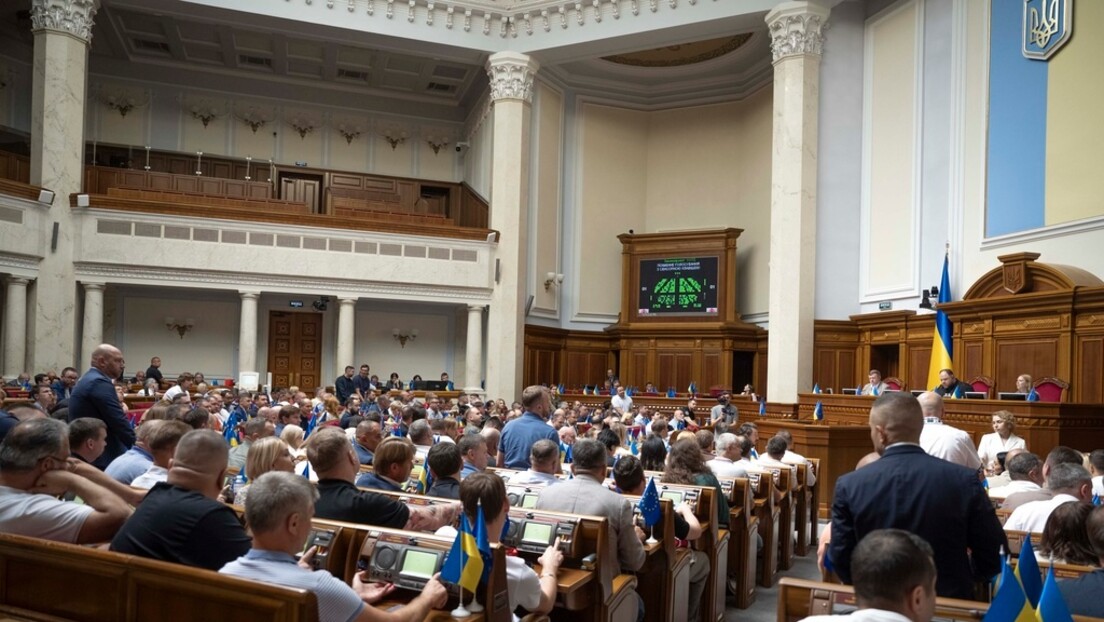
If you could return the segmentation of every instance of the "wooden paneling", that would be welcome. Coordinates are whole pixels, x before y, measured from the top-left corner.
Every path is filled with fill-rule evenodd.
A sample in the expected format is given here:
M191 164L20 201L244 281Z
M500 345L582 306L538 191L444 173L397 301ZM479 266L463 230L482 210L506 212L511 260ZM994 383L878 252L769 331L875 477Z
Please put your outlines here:
M1078 339L1077 363L1076 367L1078 371L1077 385L1081 387L1080 400L1085 402L1098 403L1104 403L1104 349L1104 337L1095 336Z
M309 312L296 312L270 311L269 321L268 368L273 374L273 386L280 387L297 386L305 390L322 385L321 376L322 314Z
M976 377L980 375L986 375L985 371L987 367L984 360L984 344L979 341L971 341L963 343L961 356L955 357L956 374L961 378L968 379Z
M1062 377L1059 373L1057 364L1058 354L1057 340L1044 338L1028 340L1004 340L996 342L995 353L995 373L993 377L999 391L1014 390L1017 375L1028 373L1037 379L1045 377Z
M4 151L0 151L0 179L8 180L23 183L29 183L30 175L30 168L29 157Z
M931 356L931 345L924 347L910 346L908 359L909 363L908 367L909 371L907 375L902 378L906 383L907 389L912 390L931 388L926 386Z

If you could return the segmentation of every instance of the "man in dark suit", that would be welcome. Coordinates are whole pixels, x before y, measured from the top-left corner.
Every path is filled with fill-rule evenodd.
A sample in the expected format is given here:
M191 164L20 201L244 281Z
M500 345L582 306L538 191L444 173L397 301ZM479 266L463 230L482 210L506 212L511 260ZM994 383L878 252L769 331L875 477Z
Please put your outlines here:
M873 405L869 422L873 445L882 458L860 470L845 475L837 481L832 508L832 538L827 555L842 580L851 583L851 560L856 544L871 531L887 528L903 529L920 536L931 544L938 573L937 592L939 596L974 599L973 583L978 580L989 580L1000 571L999 550L1006 542L1002 528L975 471L928 455L918 444L924 422L921 408L916 398L904 392L889 392L880 396Z
M108 344L102 344L93 351L92 356L91 367L77 383L73 390L70 400L68 420L71 422L83 417L90 417L104 421L107 428L107 442L105 450L93 465L102 470L116 458L126 452L135 443L135 432L123 411L114 388L114 381L121 376L125 362L121 351Z

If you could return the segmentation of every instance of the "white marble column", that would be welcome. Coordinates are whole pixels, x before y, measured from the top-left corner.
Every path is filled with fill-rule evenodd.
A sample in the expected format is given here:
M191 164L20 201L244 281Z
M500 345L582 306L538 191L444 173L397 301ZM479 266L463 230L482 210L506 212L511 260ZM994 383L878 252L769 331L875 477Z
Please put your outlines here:
M354 361L355 351L355 307L357 302L357 298L339 298L338 330L335 350L336 354L334 377L344 374L344 368L350 365L357 366Z
M82 338L82 355L79 361L78 369L83 369L83 365L91 363L91 352L103 342L103 328L104 306L103 300L105 285L102 283L82 282L84 293L84 310Z
M490 56L487 65L493 103L493 139L490 208L490 227L500 232L497 256L500 276L492 295L488 319L488 344L486 356L486 392L490 398L520 399L523 369L524 299L527 293L527 253L530 122L533 80L539 64L529 56L512 52L499 52Z
M42 248L47 249L40 264L34 295L33 351L27 364L30 369L57 369L77 363L76 332L76 286L73 259L75 225L69 206L69 195L81 189L88 50L98 0L32 0L30 12L34 42L31 124L30 182L54 191L55 196L49 220L57 224L57 247L51 248L52 228L46 226L41 233Z
M239 349L238 372L258 372L257 361L258 304L259 292L239 292L241 299L241 306L239 336Z
M483 317L484 305L468 305L467 337L466 341L464 391L468 393L482 394L481 379L483 368Z
M798 393L812 389L813 332L815 283L819 68L823 37L829 10L816 2L797 1L779 4L765 17L771 34L774 69L771 209L768 367L766 395L773 402L797 402Z
M22 372L34 373L26 367L27 319L26 309L27 305L27 287L30 281L25 278L11 277L6 280L6 291L4 315L4 328L3 377L8 380L16 379Z

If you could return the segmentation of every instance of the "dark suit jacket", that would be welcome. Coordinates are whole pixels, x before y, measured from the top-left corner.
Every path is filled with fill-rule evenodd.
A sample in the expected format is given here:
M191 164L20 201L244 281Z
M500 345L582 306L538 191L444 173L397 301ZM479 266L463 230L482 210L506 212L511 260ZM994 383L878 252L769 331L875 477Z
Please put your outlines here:
M70 399L68 419L71 422L78 418L89 417L103 420L107 428L107 443L104 453L92 464L101 470L106 469L113 459L126 452L135 443L135 432L122 410L112 381L97 369L92 368L79 379L74 388Z
M990 502L973 470L927 455L919 445L899 445L887 449L880 460L837 479L832 508L832 531L828 554L837 573L847 583L851 582L851 556L856 545L868 532L883 528L900 528L921 536L932 546L938 574L937 589L938 596L973 599L973 581L981 579L988 580L1000 571L999 550L1007 541Z

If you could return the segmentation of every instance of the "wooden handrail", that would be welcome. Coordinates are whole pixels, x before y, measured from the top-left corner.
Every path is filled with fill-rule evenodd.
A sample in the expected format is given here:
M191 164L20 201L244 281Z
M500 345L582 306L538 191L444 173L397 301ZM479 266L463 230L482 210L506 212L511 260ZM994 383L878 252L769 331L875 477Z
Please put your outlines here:
M0 179L0 194L33 200L37 200L43 187L6 179Z
M167 203L124 198L95 194L89 196L89 207L142 213L243 221L262 222L302 227L376 232L484 241L493 233L494 241L499 241L499 232L489 229L454 227L424 223L413 226L379 220L364 222L334 216L279 213L274 213L224 206L215 206L192 203ZM77 193L70 195L70 207L77 207Z

